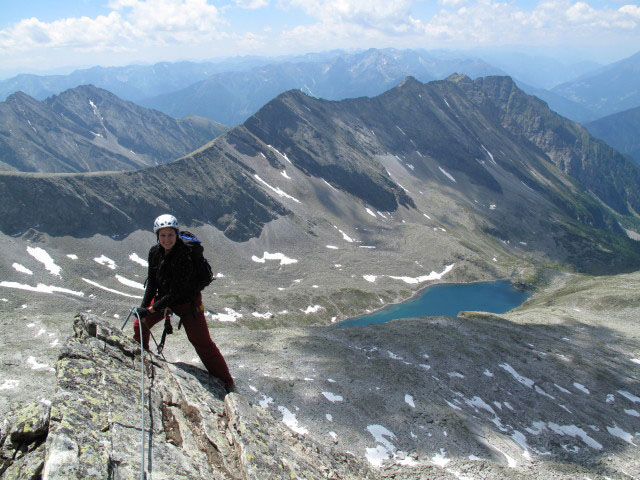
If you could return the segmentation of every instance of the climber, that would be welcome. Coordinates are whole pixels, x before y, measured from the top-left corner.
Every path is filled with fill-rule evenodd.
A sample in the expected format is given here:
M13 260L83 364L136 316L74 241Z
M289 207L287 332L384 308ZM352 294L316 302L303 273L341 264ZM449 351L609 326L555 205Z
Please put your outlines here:
M166 317L168 312L172 312L181 318L188 338L209 373L222 381L227 392L235 391L234 381L223 356L210 336L205 317L200 288L193 257L189 248L179 236L178 220L172 215L166 214L156 218L154 226L157 242L148 252L148 273L145 292L141 305L136 311L142 322L143 348L148 349L151 328ZM137 318L134 322L134 340L139 343L140 337Z

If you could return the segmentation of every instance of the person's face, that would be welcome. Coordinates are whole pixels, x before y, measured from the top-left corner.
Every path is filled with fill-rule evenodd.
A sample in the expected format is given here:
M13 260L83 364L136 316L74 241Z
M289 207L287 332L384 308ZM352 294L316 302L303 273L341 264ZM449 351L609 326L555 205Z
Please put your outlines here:
M158 237L160 245L164 248L165 252L169 251L175 244L177 239L177 235L175 229L169 227L159 229L158 233Z

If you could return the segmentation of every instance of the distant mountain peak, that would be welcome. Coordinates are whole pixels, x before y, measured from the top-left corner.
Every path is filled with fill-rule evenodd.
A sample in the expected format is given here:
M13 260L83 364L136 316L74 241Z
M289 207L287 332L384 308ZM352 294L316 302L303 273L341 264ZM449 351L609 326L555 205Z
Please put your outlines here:
M445 82L446 81L454 83L468 83L472 82L472 79L468 76L464 74L454 73L445 78Z
M29 102L37 102L37 100L25 93L21 91L18 91L8 96L6 100L7 103L13 103L20 102L18 103Z
M421 81L420 83L415 77L410 75L410 76L405 77L405 78L399 85L398 83L398 88L403 88L413 86L417 86L415 85L421 86L423 85Z

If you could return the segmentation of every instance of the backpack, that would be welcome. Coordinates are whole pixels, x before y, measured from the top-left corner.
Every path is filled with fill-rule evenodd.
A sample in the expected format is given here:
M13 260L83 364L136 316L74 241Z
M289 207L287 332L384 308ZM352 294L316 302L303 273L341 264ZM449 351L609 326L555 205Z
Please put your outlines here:
M195 234L187 231L181 231L178 236L188 248L190 252L190 256L193 261L198 292L200 292L209 285L215 278L213 274L212 269L208 261L203 255L203 247L200 241Z

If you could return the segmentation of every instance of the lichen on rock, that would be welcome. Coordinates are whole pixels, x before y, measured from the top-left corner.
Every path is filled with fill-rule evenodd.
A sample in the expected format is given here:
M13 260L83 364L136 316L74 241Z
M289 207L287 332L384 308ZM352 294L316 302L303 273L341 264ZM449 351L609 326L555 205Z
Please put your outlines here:
M166 363L150 352L144 352L144 371L141 367L139 345L105 320L86 314L76 316L73 327L74 333L61 350L56 366L57 389L53 402L26 405L4 422L0 433L3 478L60 480L79 479L118 479L139 478L143 462L148 478L186 479L258 479L262 480L288 478L329 479L374 478L367 466L354 457L329 450L287 428L264 411L250 405L245 398L237 394L226 395L222 384L202 369L183 363ZM140 404L143 371L144 375L144 409ZM142 450L142 416L144 412L144 452Z

